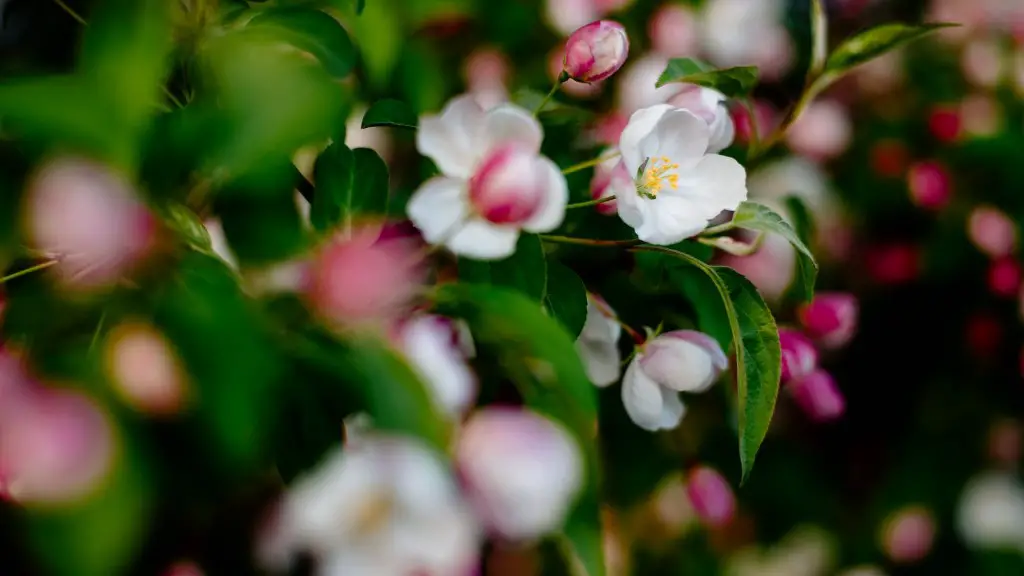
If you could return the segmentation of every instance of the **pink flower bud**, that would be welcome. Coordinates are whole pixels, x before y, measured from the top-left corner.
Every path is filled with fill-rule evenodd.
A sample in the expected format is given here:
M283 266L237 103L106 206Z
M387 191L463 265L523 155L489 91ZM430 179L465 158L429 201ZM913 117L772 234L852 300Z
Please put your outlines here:
M736 503L733 491L726 479L717 471L709 467L703 466L698 466L691 471L687 480L686 491L691 504L698 517L705 525L713 527L721 527L731 522L735 515L736 509Z
M1003 297L1011 297L1016 295L1021 284L1021 266L1014 257L1007 256L996 260L991 263L988 273L988 284L991 291L998 296Z
M788 145L798 154L820 161L830 160L842 154L848 147L852 138L853 130L850 118L844 106L833 100L820 100L812 103L800 116L787 133L786 138Z
M511 540L530 540L551 532L560 526L583 483L583 461L575 440L562 428L547 418L527 410L494 407L480 410L468 420L459 438L456 457L458 467L470 501L479 516L494 533Z
M911 166L907 177L907 181L912 201L923 208L937 210L947 205L950 199L952 188L951 179L944 166L936 162L926 161L917 163Z
M1009 255L1016 249L1017 241L1017 231L1015 223L1003 212L997 208L990 206L979 206L972 210L968 220L968 236L978 249L990 257L997 258Z
M156 221L143 204L136 199L130 185L119 175L100 165L77 159L59 159L44 167L31 184L28 193L26 218L28 232L34 247L51 254L59 260L54 268L65 286L94 287L115 282L153 246L155 239Z
M775 109L769 103L759 100L754 100L754 108L756 115L758 136L762 138L769 134L777 121ZM735 106L732 111L733 119L735 125L736 137L740 142L750 142L754 134L754 127L747 106Z
M653 15L648 24L648 33L655 51L666 56L675 57L691 55L697 52L699 40L697 20L692 10L684 6L676 4L663 4Z
M74 501L87 496L101 484L112 467L115 451L113 431L109 421L92 400L78 393L65 390L38 390L31 402L24 404L21 410L6 416L0 436L0 466L6 475L10 494L21 503L53 503Z
M407 310L423 278L423 254L416 241L400 238L381 239L381 228L373 226L360 226L351 232L350 236L339 235L329 241L316 255L305 283L305 294L313 309L332 322L348 325L363 324L387 324Z
M882 547L886 554L894 563L907 564L920 561L931 551L934 541L936 529L935 521L930 511L920 506L912 506L900 510L888 519L883 528L881 536Z
M946 143L952 142L958 139L961 133L962 125L959 111L957 107L949 105L947 106L938 106L932 110L928 120L929 129L934 137L941 142Z
M783 382L800 379L808 375L817 368L818 353L811 340L798 330L784 328L779 330L779 334L781 350L781 366L782 374L781 378Z
M617 197L622 194L635 193L635 184L623 162L616 158L605 162L596 167L590 186L591 192L591 197L595 200L611 196ZM595 205L595 209L601 214L608 215L613 215L617 213L617 200L613 200Z
M542 208L545 201L546 172L536 168L539 161L537 154L515 144L509 144L496 148L481 164L469 182L469 198L476 211L484 218L496 224L524 224Z
M877 282L883 284L898 284L908 282L915 279L920 272L921 260L921 253L918 247L911 244L897 243L872 247L867 250L865 257L865 262L869 275Z
M561 84L560 89L565 93L575 98L582 99L592 99L599 95L603 90L605 82L601 81L597 81L592 83L581 82L571 78ZM553 82L558 79L564 71L565 55L565 45L560 45L550 53L548 64L548 73Z
M810 419L816 422L825 422L834 420L842 416L845 411L845 399L831 375L820 368L802 379L790 382L787 389L797 404Z
M825 348L838 348L847 344L853 337L857 328L858 306L856 297L850 293L827 292L817 293L811 303L801 307L798 314L801 322L808 335L821 343Z
M564 68L570 77L578 81L589 83L602 80L614 74L623 64L628 56L629 42L625 29L621 24L606 19L585 25L574 32L567 41Z
M144 323L124 323L114 329L107 337L106 354L107 368L112 381L124 400L135 409L145 413L166 415L178 412L185 401L185 378L184 371L165 337L154 328Z

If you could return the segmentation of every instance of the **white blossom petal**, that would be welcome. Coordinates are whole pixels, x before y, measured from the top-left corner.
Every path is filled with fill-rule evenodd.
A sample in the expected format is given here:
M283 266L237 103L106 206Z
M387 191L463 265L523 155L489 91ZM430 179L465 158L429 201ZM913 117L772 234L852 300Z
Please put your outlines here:
M542 170L545 177L546 183L544 190L545 199L542 208L523 225L524 230L537 233L548 232L560 226L564 218L569 195L566 180L559 167L546 157L538 157L535 169Z
M596 385L600 387L606 387L618 380L620 374L621 354L616 343L581 339L576 342L576 348L589 379Z
M450 236L454 231L466 218L469 213L469 208L465 190L466 182L457 178L435 177L422 184L411 197L407 205L407 213L411 221L420 231L428 243L435 244Z
M513 227L494 224L481 219L472 219L463 225L446 244L453 253L481 260L497 260L506 258L514 253L519 234L519 230Z
M515 143L520 145L532 153L539 153L543 137L543 130L538 120L526 110L516 105L507 103L498 106L488 112L485 118L483 130L483 136L485 152L504 144Z
M710 128L705 121L688 110L673 109L664 113L650 132L639 141L638 146L641 157L641 164L647 157L666 157L679 166L678 171L683 172L692 167L707 151L710 135Z
M709 214L708 219L712 218L724 210L735 210L739 204L747 199L746 171L735 159L718 155L709 155L701 159L693 169L680 177L680 192L699 200L705 208L704 214Z
M645 159L640 150L640 143L654 128L663 115L674 107L666 104L660 104L636 111L632 114L626 127L620 136L619 147L625 163L631 177L635 177L637 171Z
M411 364L421 378L429 387L438 405L449 415L456 416L462 413L472 401L475 394L476 379L460 350L453 341L452 327L449 320L437 316L424 315L411 319L402 329L403 349Z
M468 179L481 156L487 151L481 138L482 129L484 125L485 113L471 96L466 95L450 100L440 115L426 115L421 118L416 134L416 145L419 152L433 160L442 174L457 178Z
M677 392L666 388L661 388L663 406L659 423L662 430L670 430L675 428L680 424L685 413L685 406Z
M684 340L672 338L658 338L647 345L641 364L642 370L657 384L677 391L696 392L703 391L713 383L717 374L711 357L706 350L695 344Z
M639 215L640 225L635 228L639 239L652 244L661 245L671 245L700 233L705 228L709 218L703 206L688 198L664 194L653 200L638 197L635 206L635 213Z
M625 409L630 418L641 428L651 431L662 429L663 415L665 408L664 397L660 387L646 375L641 367L640 362L642 355L638 354L627 369L623 380L621 393Z

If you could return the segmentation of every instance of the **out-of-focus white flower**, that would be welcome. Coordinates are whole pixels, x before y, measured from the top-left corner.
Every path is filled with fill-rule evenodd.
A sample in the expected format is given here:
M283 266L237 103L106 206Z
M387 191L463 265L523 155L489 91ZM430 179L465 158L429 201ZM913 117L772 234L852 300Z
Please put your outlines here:
M446 317L424 314L412 318L404 322L400 329L402 349L413 367L430 389L439 407L452 416L459 416L470 406L475 397L477 383L476 378L467 363L464 351L460 348L454 322Z
M637 352L625 373L622 385L622 398L627 413L637 426L652 431L676 428L686 411L678 392L700 393L708 389L728 366L728 360L717 341L702 333L688 330L680 330L665 333L646 343Z
M971 40L964 48L961 57L961 65L965 78L977 86L983 88L995 88L1003 74L1003 60L1002 49L998 40L994 37L983 37Z
M583 328L576 342L576 349L586 370L588 378L596 385L602 387L610 385L619 378L620 372L621 354L618 347L618 340L623 330L614 317L614 313L602 299L595 295L588 295L587 317Z
M120 175L101 165L73 158L61 158L48 163L34 178L27 192L26 207L26 229L34 247L55 257L58 261L54 268L62 284L69 287L89 288L114 283L144 256L156 242L157 220L136 197L131 185Z
M271 569L287 569L298 552L310 553L318 562L317 574L324 576L405 576L412 574L439 576L472 574L477 559L480 533L469 507L463 502L451 474L436 454L414 439L374 436L327 457L319 467L296 481L284 497L273 520L262 535L257 551L261 562Z
M960 115L963 131L970 136L979 137L985 137L997 134L1004 126L1002 106L997 99L987 93L974 93L965 97L960 106Z
M852 123L845 107L834 100L816 100L809 105L787 132L786 141L793 151L816 160L823 161L832 159L842 154L849 146L853 133Z
M968 219L968 236L971 241L978 249L991 258L999 258L1009 255L1016 249L1018 238L1016 223L1006 214L994 206L982 205L972 209Z
M719 67L757 65L763 78L777 79L787 72L793 62L793 50L792 41L782 23L785 8L785 4L779 0L711 0L705 3L702 13L703 44L712 62Z
M655 86L658 79L668 64L669 58L663 55L655 53L649 53L629 63L616 78L616 99L618 108L628 115L640 109L664 103L679 91L678 85L667 84L659 88Z
M464 75L468 92L474 95L477 102L483 109L488 110L508 100L508 79L510 68L508 61L503 53L495 49L479 49L471 54L466 60L464 68Z
M561 34L567 36L577 29L599 18L601 14L595 0L545 0L545 20L552 29Z
M745 170L739 163L728 157L707 153L711 132L708 123L691 112L668 105L657 105L634 113L620 139L620 148L626 168L635 178L636 194L623 194L617 201L620 218L634 229L641 240L655 244L669 245L702 232L709 221L725 210L734 210L747 196Z
M409 217L430 244L443 244L454 253L478 259L501 259L513 254L521 228L532 232L547 232L559 226L563 220L568 198L567 184L559 168L550 160L539 154L543 133L540 124L528 111L510 104L504 104L486 112L469 96L461 96L449 102L441 114L424 116L416 135L418 151L434 160L443 175L428 180L414 193L408 204Z
M669 99L668 104L691 112L707 122L710 130L708 153L717 153L731 145L735 137L735 126L732 116L729 112L725 95L716 90L696 85L684 84L679 84L680 92Z
M655 12L648 23L648 34L651 40L654 51L666 56L677 57L692 55L697 51L699 42L698 31L698 22L696 16L692 10L686 6L678 4L663 4Z
M773 546L765 550L755 547L748 547L733 555L729 560L724 573L728 576L827 576L835 561L835 543L831 536L822 529L812 526L801 526L796 528Z
M457 453L459 470L474 508L487 526L501 537L512 540L532 540L559 528L583 484L584 476L583 459L576 441L561 427L550 420L529 410L510 408L488 408L476 412L466 424L459 438Z
M956 524L961 539L971 548L1018 550L1024 552L1024 487L1014 473L989 471L981 473L970 480L963 490L958 505Z

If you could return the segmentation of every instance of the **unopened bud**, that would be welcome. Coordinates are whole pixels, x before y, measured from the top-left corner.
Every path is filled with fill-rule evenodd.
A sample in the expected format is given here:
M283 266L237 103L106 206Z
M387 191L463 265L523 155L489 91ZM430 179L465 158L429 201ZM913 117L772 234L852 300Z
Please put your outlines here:
M859 309L856 297L850 293L828 292L823 292L816 295L811 303L804 306L799 310L799 318L807 334L827 348L839 348L846 345L853 337L856 331Z
M781 350L781 366L782 374L781 378L783 382L801 379L809 374L817 368L818 353L812 341L800 331L784 328L779 330L779 335Z
M913 563L921 560L931 551L936 531L935 521L930 511L920 506L913 506L902 509L892 516L885 524L881 535L882 547L888 557L895 562L902 564Z
M820 368L804 378L789 383L788 389L795 401L810 419L817 422L825 422L837 419L845 412L845 399L832 376Z
M698 517L706 525L714 527L724 526L732 520L736 511L736 502L732 488L726 480L717 470L704 466L699 466L690 472L687 482L686 490L691 504Z
M991 263L988 273L988 284L991 291L996 295L1002 297L1011 297L1017 295L1021 280L1022 273L1020 265L1014 257L1008 256L996 260Z
M979 206L972 210L968 220L968 235L973 244L989 257L996 258L1011 254L1017 246L1017 229L1013 221L1003 212L997 208L990 206Z
M613 21L601 20L585 25L574 32L567 41L564 65L565 72L574 80L588 83L603 80L619 70L628 56L629 42L625 29L621 24Z
M947 205L952 194L952 187L951 178L944 166L936 162L928 161L917 163L910 167L907 177L907 182L912 202L923 208L933 210L941 209Z

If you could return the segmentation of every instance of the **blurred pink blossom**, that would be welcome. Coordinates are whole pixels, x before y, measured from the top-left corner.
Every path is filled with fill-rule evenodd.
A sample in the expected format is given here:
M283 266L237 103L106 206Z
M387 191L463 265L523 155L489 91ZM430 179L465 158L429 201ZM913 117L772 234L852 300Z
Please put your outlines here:
M686 491L691 505L699 518L706 526L719 527L726 525L732 521L736 512L736 500L732 488L724 477L718 471L706 466L698 466L689 472L686 484Z
M653 50L661 54L672 57L690 56L696 53L699 47L699 37L698 22L693 11L686 6L678 4L662 4L654 13L648 23L648 34L651 40Z
M817 368L818 353L812 341L800 331L792 328L781 328L779 333L781 352L781 382L800 379L808 375Z
M972 40L965 45L961 57L961 65L965 78L977 86L983 88L994 88L999 82L1003 72L1003 62L1002 49L995 37L981 37Z
M945 166L935 161L923 161L913 164L910 168L907 175L907 183L911 199L916 205L926 209L937 210L944 208L950 200L952 195L952 186L951 177Z
M846 345L852 339L856 332L858 320L859 306L856 298L852 293L834 292L818 292L811 303L801 306L798 313L801 323L809 336L820 342L824 348L838 348Z
M960 136L962 132L962 122L959 107L954 104L936 105L931 111L928 118L928 124L930 132L939 142L948 143L956 141Z
M896 242L896 243L876 245L868 248L865 254L865 262L868 273L875 281L881 284L898 284L908 282L917 278L920 272L921 262L921 252L918 246L912 244Z
M510 64L506 56L497 49L489 48L482 48L475 51L466 59L463 72L468 93L473 94L480 106L485 109L489 109L503 102L508 100L508 85L510 73Z
M138 200L132 187L122 176L99 164L75 158L60 158L45 165L33 180L28 189L26 223L28 234L35 247L57 258L55 269L64 286L88 288L114 283L125 274L155 245L157 221L142 202Z
M816 100L808 107L787 132L786 140L790 147L797 153L819 161L829 160L842 154L848 147L852 138L853 128L846 108L835 100Z
M933 547L936 530L936 522L931 512L926 508L919 506L909 506L898 511L889 518L883 527L881 537L883 550L892 561L899 564L908 564L917 562L926 557Z
M1009 216L994 206L986 205L976 206L971 212L967 222L968 238L978 249L991 258L997 258L1009 255L1016 250L1018 238L1016 225Z
M964 133L977 137L991 136L998 133L1003 127L1003 116L1002 107L998 100L989 94L981 93L969 94L962 102L960 110L963 129Z
M757 127L758 137L763 138L767 136L778 121L776 112L770 103L755 99L754 106L757 116ZM754 129L748 109L744 106L733 106L732 112L736 130L737 139L741 142L750 142L754 134Z
M834 420L842 416L845 412L846 406L845 399L832 376L820 368L802 379L790 382L786 388L796 403L809 418L816 422L826 422Z
M592 200L629 193L635 193L635 185L632 177L619 158L612 158L596 166L590 186ZM613 200L595 205L595 210L599 213L605 215L613 215L617 213L617 200Z
M186 395L184 370L176 356L169 341L153 327L143 322L125 322L114 328L107 337L106 352L106 363L112 382L122 397L130 406L144 413L163 415L177 413L182 407Z
M1013 256L1007 256L996 259L991 263L988 272L988 285L990 290L998 296L1008 298L1016 295L1021 284L1021 276L1022 272L1020 263Z
M181 561L172 565L164 572L162 576L205 576L204 572L196 563L189 561Z
M762 245L755 253L745 256L723 254L719 260L719 264L730 267L746 277L752 282L764 298L771 302L779 301L793 281L796 268L796 254L790 243L785 239L776 235L766 235L762 241Z

